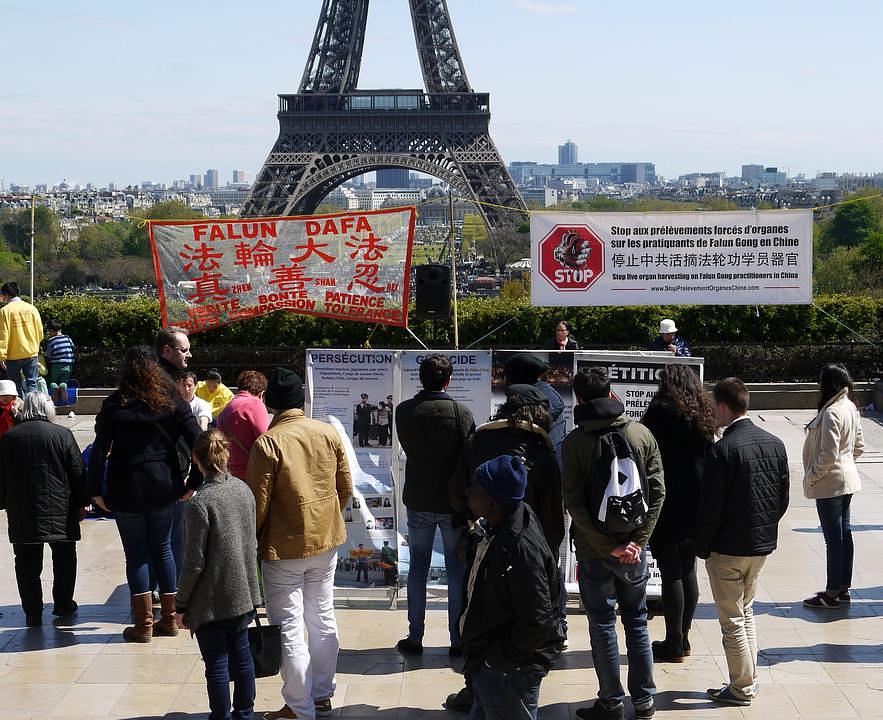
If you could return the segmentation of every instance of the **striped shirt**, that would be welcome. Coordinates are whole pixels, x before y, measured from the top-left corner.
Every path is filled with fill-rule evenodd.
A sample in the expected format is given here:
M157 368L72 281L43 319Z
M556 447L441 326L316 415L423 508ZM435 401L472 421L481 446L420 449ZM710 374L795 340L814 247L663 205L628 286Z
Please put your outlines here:
M45 353L45 357L48 362L61 365L72 365L74 361L74 355L75 347L70 337L64 334L58 334L47 339L47 348Z

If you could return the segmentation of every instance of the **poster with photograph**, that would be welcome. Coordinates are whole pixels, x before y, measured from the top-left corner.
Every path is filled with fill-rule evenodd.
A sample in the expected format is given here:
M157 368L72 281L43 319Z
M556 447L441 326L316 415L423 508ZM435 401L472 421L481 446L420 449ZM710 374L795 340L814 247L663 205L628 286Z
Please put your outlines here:
M343 511L348 540L338 550L338 570L334 581L337 586L378 587L388 584L389 574L381 566L384 546L396 548L394 485L391 467L394 378L397 362L397 352L388 350L327 350L309 349L306 358L306 411L308 416L333 422L345 440L353 482L353 496Z

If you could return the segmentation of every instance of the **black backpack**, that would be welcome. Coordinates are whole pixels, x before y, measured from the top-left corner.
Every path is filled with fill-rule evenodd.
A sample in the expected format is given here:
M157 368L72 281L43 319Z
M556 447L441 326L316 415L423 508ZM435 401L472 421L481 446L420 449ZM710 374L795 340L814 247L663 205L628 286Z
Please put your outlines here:
M648 485L644 468L640 458L635 454L622 429L618 427L611 427L595 433L596 441L592 461L592 471L585 487L586 506L597 528L602 532L626 542L635 531L646 524L648 505Z

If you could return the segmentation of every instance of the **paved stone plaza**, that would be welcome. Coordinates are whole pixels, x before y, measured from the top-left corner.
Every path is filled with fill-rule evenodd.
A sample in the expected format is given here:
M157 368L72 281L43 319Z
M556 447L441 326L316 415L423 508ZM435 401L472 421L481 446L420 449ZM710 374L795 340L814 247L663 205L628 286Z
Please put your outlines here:
M859 462L864 488L852 504L857 558L852 606L834 611L805 609L800 601L824 586L824 548L814 504L802 498L800 453L804 425L814 415L811 411L752 412L753 420L786 441L792 472L791 506L781 526L779 550L767 560L755 608L761 653L760 694L751 708L717 707L706 698L705 689L723 683L726 672L718 625L706 579L701 571L701 600L691 640L693 654L683 665L656 665L658 718L701 720L740 718L883 718L883 415L868 412L862 417L867 451ZM203 670L195 641L184 632L176 638L157 638L149 645L125 644L120 635L130 613L122 551L114 522L87 520L83 525L83 541L79 544L78 615L69 625L52 624L47 548L44 589L50 600L42 628L25 629L15 584L11 546L4 539L0 553L0 718L196 718L208 715ZM336 718L465 718L440 707L446 695L462 687L462 678L448 660L444 605L430 603L423 658L404 660L392 647L407 631L405 610L338 609L342 649L334 701ZM597 690L584 617L574 604L570 610L570 648L542 684L540 719L573 718L577 708L591 703ZM276 709L281 705L278 677L258 681L257 712ZM61 420L73 429L82 448L91 440L93 416ZM661 639L664 630L661 616L651 621L651 637Z

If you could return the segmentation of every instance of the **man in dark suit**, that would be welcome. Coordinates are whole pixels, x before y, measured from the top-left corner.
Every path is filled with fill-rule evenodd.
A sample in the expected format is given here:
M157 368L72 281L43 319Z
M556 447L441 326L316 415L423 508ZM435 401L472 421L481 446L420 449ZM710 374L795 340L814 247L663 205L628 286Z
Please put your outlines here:
M708 690L709 697L716 702L733 705L749 706L757 691L757 642L752 605L757 589L759 575L767 556L776 549L778 524L787 509L789 500L789 470L785 447L781 440L756 426L748 417L749 391L739 378L726 378L715 385L714 398L719 425L725 427L723 438L708 449L705 460L695 542L697 556L704 558L723 636L723 642L729 673L729 685Z

